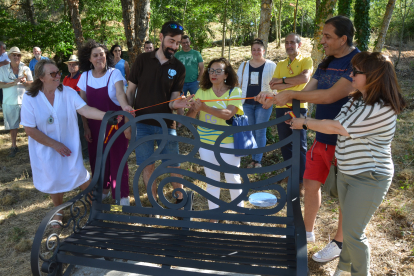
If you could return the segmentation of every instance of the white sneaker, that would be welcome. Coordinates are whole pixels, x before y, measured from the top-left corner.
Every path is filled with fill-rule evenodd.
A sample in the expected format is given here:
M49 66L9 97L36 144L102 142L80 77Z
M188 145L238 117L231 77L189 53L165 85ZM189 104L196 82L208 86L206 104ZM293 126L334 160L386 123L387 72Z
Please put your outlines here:
M312 256L312 259L317 262L328 262L340 256L341 250L337 245L336 243L332 241L324 248Z
M120 205L126 206L130 206L130 198L129 196L127 197L121 198L120 203Z
M110 190L107 194L103 194L102 192L102 201L107 198L111 195L111 191Z
M346 271L340 270L338 267L335 272L332 276L351 276L351 273Z
M314 243L315 241L315 236L313 232L306 232L307 242L308 243Z

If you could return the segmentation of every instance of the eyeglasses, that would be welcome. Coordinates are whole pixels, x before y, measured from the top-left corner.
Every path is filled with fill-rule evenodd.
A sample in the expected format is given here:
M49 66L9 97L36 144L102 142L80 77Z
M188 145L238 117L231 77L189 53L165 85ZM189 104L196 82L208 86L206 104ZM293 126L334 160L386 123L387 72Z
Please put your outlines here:
M354 67L353 66L352 71L353 75L356 76L358 74L365 74L365 72L359 71Z
M209 74L213 74L216 73L218 75L223 73L226 71L223 69L216 69L208 68L208 70Z
M21 57L21 54L12 54L13 57L17 57L15 56L20 57Z
M172 23L168 25L170 26L169 27L172 29L178 29L182 31L183 31L183 27L180 25L173 23Z
M49 73L54 79L57 75L61 76L62 72L61 70L58 71Z
M255 40L254 38L253 44L258 43L263 45L264 44L263 40L262 40L258 38L256 38Z

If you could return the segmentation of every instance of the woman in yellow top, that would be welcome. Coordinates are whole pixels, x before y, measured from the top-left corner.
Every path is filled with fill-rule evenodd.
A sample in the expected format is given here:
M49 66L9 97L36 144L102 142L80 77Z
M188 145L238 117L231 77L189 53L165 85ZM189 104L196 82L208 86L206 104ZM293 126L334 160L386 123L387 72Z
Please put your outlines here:
M211 61L208 66L207 70L204 71L200 84L200 88L196 93L194 97L195 101L192 107L187 114L187 116L195 118L199 112L199 120L216 125L223 125L227 126L226 120L230 119L236 114L243 115L243 109L241 100L225 101L202 102L199 100L214 100L234 98L241 98L241 91L238 87L238 79L236 73L228 61L224 58L218 58ZM207 144L214 144L219 136L224 132L198 126L198 131L201 141ZM200 158L213 164L219 165L214 155L213 151L202 148L199 149ZM221 156L226 163L238 167L240 166L240 157L237 157L233 154L221 154ZM220 172L204 167L206 176L216 181L220 182ZM225 173L226 183L236 183L241 184L241 178L239 174L233 174ZM228 148L234 148L234 140L232 135L221 140L221 147ZM220 188L207 184L207 191L218 199L220 194ZM232 201L241 194L242 190L238 189L236 190L230 190ZM209 200L209 209L213 209L219 206ZM243 207L242 201L238 206ZM217 222L217 220L210 220L210 222Z

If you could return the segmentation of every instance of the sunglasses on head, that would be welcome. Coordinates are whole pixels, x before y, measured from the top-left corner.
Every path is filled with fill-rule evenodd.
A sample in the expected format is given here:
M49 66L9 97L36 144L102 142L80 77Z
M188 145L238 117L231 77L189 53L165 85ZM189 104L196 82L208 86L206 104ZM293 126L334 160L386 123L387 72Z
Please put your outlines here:
M182 31L183 31L183 27L181 25L173 23L172 23L168 25L170 26L169 27L172 29L178 29Z
M263 40L262 40L258 38L256 38L255 40L254 38L253 44L258 43L264 45L264 44Z
M54 79L57 75L61 76L62 72L60 69L59 71L53 72L50 73L50 74Z
M354 67L353 66L352 71L354 76L356 76L358 74L365 74L365 72L359 71Z

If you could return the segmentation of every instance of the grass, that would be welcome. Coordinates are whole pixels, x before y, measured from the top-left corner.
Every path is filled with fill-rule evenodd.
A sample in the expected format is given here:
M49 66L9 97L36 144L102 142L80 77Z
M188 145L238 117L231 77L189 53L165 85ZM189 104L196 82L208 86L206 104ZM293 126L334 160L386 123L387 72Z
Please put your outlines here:
M380 275L414 275L414 195L414 95L414 85L412 81L414 57L414 53L411 49L404 52L404 58L400 63L398 73L399 81L408 104L408 108L398 116L397 131L392 146L392 151L395 168L395 175L390 190L366 229L366 234L371 246L371 274L375 276ZM19 152L15 158L7 157L10 146L10 135L2 125L2 113L0 112L0 263L0 275L31 275L29 261L31 244L39 224L45 215L52 207L50 196L37 191L33 185L27 145L28 140L24 131L20 129L18 135ZM337 260L324 264L316 263L311 259L311 255L324 247L336 234L338 211L338 200L323 194L322 205L317 217L315 230L317 242L308 246L309 268L312 275L331 275L337 264ZM236 70L241 62L250 57L250 47L233 47L231 53L231 62ZM270 43L268 57L276 62L285 58L284 49L275 49L274 43ZM274 151L264 155L263 164L267 166L279 162L282 158L280 151ZM203 56L206 63L213 58L220 56L221 48L216 47L203 50ZM207 201L196 193L194 208L198 210L207 210ZM183 168L199 174L204 174L203 168L196 163L184 163ZM150 206L142 179L139 181L140 199L145 206ZM129 158L130 184L137 168L134 155ZM310 40L304 39L302 51L305 56L310 54ZM279 172L262 175L248 175L252 181L270 176ZM277 142L278 137L276 129L269 129L270 138ZM65 201L79 194L78 189L65 194ZM221 196L223 200L229 200L229 191L222 191ZM308 145L314 140L314 132L308 132ZM191 181L205 190L205 183L195 180ZM391 58L395 58L397 51L385 51ZM242 158L242 167L250 163L250 158ZM62 238L69 233L65 230L59 233ZM135 199L131 190L131 204L135 204ZM171 187L166 185L165 192L172 191ZM178 135L188 135L180 130ZM67 212L64 217L64 222L68 217ZM157 180L158 184L165 175ZM106 201L111 204L112 199Z

